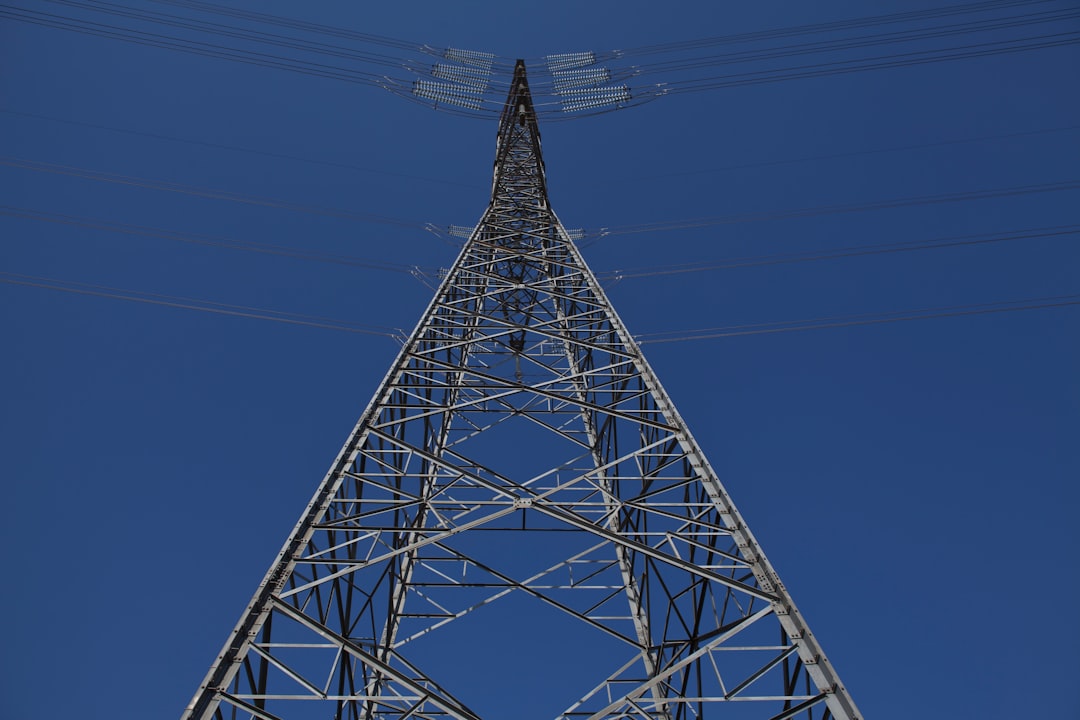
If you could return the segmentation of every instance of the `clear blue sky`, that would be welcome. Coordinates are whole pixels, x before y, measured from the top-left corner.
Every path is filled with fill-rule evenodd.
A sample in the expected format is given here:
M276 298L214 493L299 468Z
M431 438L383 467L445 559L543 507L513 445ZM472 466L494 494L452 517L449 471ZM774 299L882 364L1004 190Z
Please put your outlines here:
M597 273L793 254L805 259L837 250L958 238L993 242L625 279L608 284L610 297L632 333L642 334L839 317L842 327L645 344L645 352L867 717L1080 717L1076 693L1080 531L1080 305L850 326L850 316L1019 301L1068 296L1079 299L1080 139L1077 44L1043 49L668 95L641 106L565 122L540 119L552 202L564 224L589 230L723 218L703 226L585 238L584 253ZM108 287L104 294L151 293L370 325L411 330L432 290L407 273L189 242L201 235L425 269L449 266L461 241L422 229L476 223L488 200L496 121L434 111L373 87L18 22L0 7L0 373L0 443L4 457L0 531L6 554L0 717L177 717L397 352L391 338L27 286L25 276ZM626 48L933 8L932 2L649 2L458 3L244 2L231 5L403 40L536 59L548 53ZM1011 20L992 31L767 60L760 53L784 45L1074 9L1076 4L1042 1L949 19L621 59L611 69L748 50L756 59L692 74L674 65L646 77L657 83L1054 35L1074 43L1080 26L1075 16L1027 26ZM54 2L13 0L12 7L188 38L197 34ZM275 32L416 60L417 53L278 28ZM134 7L250 28L265 27L159 3L131 2ZM400 77L408 72L333 57L322 62ZM230 48L255 48L237 37L216 39ZM141 234L116 232L116 224L155 229ZM407 221L399 225L371 222L374 214Z

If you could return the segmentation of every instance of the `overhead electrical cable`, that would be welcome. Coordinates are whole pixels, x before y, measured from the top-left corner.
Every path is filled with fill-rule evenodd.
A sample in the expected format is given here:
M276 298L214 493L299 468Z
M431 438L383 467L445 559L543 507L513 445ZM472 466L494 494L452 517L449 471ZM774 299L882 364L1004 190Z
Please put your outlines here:
M883 33L735 51L717 55L693 56L671 60L631 66L625 69L613 64L611 74L627 80L660 74L668 77L694 70L737 64L755 63L795 57L864 49L889 45L919 42L962 35L1014 29L1041 24L1059 24L1080 17L1080 10L1073 8L969 21L948 25L894 31ZM678 85L670 81L662 85ZM538 86L550 85L551 81Z
M1068 237L1080 234L1080 224L1003 232L956 236L935 239L834 248L792 253L751 256L659 266L601 271L595 274L604 283L653 277L775 265L790 264L939 249L980 246L1004 242ZM438 276L439 268L374 260L299 249L291 247L107 221L93 218L0 205L0 215L113 233L153 238L211 247L251 252L294 259L411 275L423 281Z
M426 46L420 43L339 27L320 24L291 18L235 8L213 3L190 0L148 0L157 4L198 10L205 13L263 23L316 34L320 34L403 50L415 50Z
M993 56L1080 44L1080 30L1060 33L915 52L746 72L634 87L625 86L626 102L613 102L591 109L588 113L575 115L559 113L560 101L538 102L537 106L544 109L537 114L551 114L547 121L562 121L624 109L668 95L695 93L805 79L828 77L868 71L917 66L934 63Z
M607 236L676 230L753 222L812 217L824 215L859 212L1000 198L1080 189L1080 180L1069 180L1060 182L984 190L919 196L855 204L816 206L786 210L749 213L717 217L680 220L601 228L587 231L587 235L599 239Z
M1080 42L1080 30L1056 33L960 46L871 57L722 75L684 81L674 81L663 86L663 91L670 94L691 93L793 80L824 77L891 68L908 67L932 63L984 57L1033 50L1067 46Z
M631 57L711 47L720 45L817 34L931 19L976 14L1009 8L1045 4L1051 0L994 0L989 2L970 3L929 9L798 26L647 46L634 47L613 51L620 57ZM423 43L398 39L266 13L238 9L219 4L194 0L149 0L157 4L196 10L209 14L235 18L318 34L410 51L422 48L430 52L431 47ZM512 65L513 58L494 56L495 61Z
M594 241L610 236L686 229L838 214L1019 196L1080 189L1080 181L1070 180L1052 183L911 197L857 204L815 206L785 210L606 227L587 231L586 236ZM177 193L206 198L344 219L353 221L427 230L432 224L387 216L327 207L311 206L286 201L164 181L110 173L51 163L0 156L0 165L103 182Z
M110 173L63 165L0 156L0 165L39 172L55 174L103 182L177 193L192 196L258 206L275 208L360 222L382 224L410 228L424 228L423 223L370 213L362 213L341 209L306 205L269 198L239 194L220 190L131 176Z
M481 186L444 179L401 173L346 163L200 140L76 120L0 107L0 113L135 136L186 144L215 149L356 171L417 181L476 189L488 189ZM798 163L943 147L1005 139L1069 132L1080 129L1080 124L1060 127L1046 128L937 141L808 156L769 160L758 162L733 164L686 171L635 176L621 175L615 178L636 182L654 179L690 176Z
M682 41L627 48L615 51L621 57L642 56L675 52L733 44L802 36L902 23L908 23L922 20L986 12L1019 6L1044 5L1051 0L996 0L988 2L969 3L882 15L878 15L821 23L808 24Z
M1007 30L1041 24L1055 24L1076 18L1080 13L1074 8L971 21L928 28L921 28L811 42L782 45L761 49L752 49L700 57L693 57L633 66L639 75L679 72L688 70L817 54L877 47L902 43L923 42L933 39L1001 30Z
M418 61L308 39L165 13L99 0L48 0L71 9L104 13L114 18L252 43L270 52L227 45L1 4L0 17L145 45L382 88L407 99L458 115L488 118L502 111L502 103L490 90L501 81L503 59L488 53L434 49L428 46L259 13L235 10L209 3L162 0L158 4L306 33L330 35L356 43L370 43L449 61L450 65ZM729 63L760 63L801 54L842 53L887 44L929 41L964 33L1009 31L1036 23L1063 23L1080 15L1075 8L990 17L949 24L708 56L683 58L614 71L599 68L589 76L630 78L650 73L671 76L665 83L599 87L587 79L582 87L577 81L559 91L557 79L547 102L536 97L536 108L551 121L571 119L633 106L670 94L703 92L733 87L908 66L1064 46L1080 42L1080 32L1063 32L1023 37L998 38L994 41L869 57L841 58L831 61L705 77L678 78L678 74ZM752 33L614 52L615 60L638 53L685 52L736 42L753 42L799 36L1002 11L1007 8L1043 4L1048 0L980 3ZM395 67L420 78L395 77L361 68ZM356 68L314 60L312 54L360 63ZM582 53L585 65L598 61L594 53ZM306 53L309 57L286 56L283 51ZM483 72L478 71L475 58L482 58Z
M5 216L59 224L86 229L167 240L191 244L272 255L294 259L421 276L428 278L437 275L438 269L406 264L364 259L356 257L323 253L284 246L205 235L181 232L165 229L112 222L92 218L53 213L25 208L0 205L0 215Z
M53 278L4 272L0 271L0 282L83 295L101 297L231 316L368 335L382 336L398 340L404 335L402 329L362 324L310 315L196 299L189 297L122 289L114 287L63 280Z
M134 30L115 25L104 24L0 4L0 16L32 24L123 41L135 44L171 50L258 66L290 71L305 75L381 87L385 86L385 76L376 73L247 50L171 36Z
M1080 224L999 233L989 233L925 240L837 248L804 252L743 257L645 268L599 272L596 276L605 281L614 281L752 267L800 263L937 249L978 246L1013 241L1043 239L1065 237L1080 234Z
M765 334L773 334L922 320L1061 308L1080 305L1080 294L965 305L955 305L912 310L825 317L806 320L770 322L678 331L639 334L635 336L639 345L694 341ZM406 335L402 329L357 324L347 321L241 305L235 305L186 297L144 292L38 276L0 272L0 283L46 289L76 294L137 302L154 305L352 333L387 337L402 343Z
M1080 125L1068 125L1068 126L1030 130L940 141L868 149L791 158L783 158L750 163L743 163L677 172L636 176L621 176L630 181L637 182L654 179L690 176L773 166L862 156L942 147L980 142L1074 131L1080 129Z
M154 24L186 30L191 30L217 36L255 42L273 47L280 47L344 59L353 60L400 69L404 65L400 57L362 51L339 45L334 45L248 29L155 12L109 2L69 0L44 0L51 3Z
M481 186L444 179L414 175L334 161L325 160L226 144L209 142L175 136L116 127L40 114L19 111L0 107L0 112L22 117L37 119L153 139L199 146L217 150L222 150L313 164L417 181L477 189Z
M913 310L825 317L794 321L783 321L698 329L640 334L635 336L640 345L691 341L766 334L770 334L882 324L942 318L969 316L1080 306L1080 294L1056 296L966 305L943 306Z

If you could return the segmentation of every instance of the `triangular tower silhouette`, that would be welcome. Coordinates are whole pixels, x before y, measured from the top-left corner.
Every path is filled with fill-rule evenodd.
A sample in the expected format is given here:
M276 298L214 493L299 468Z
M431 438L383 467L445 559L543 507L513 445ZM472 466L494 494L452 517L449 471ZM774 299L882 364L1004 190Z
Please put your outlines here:
M720 482L549 204L539 134L523 61L518 61L500 122L491 203L268 572L182 718L330 719L479 718L739 718L860 718L859 712Z

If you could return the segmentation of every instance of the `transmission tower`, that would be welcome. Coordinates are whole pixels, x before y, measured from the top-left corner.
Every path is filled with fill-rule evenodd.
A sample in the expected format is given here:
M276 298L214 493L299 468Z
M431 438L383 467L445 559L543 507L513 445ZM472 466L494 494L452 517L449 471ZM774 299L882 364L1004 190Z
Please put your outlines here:
M680 720L685 718L860 719L854 703L672 403L549 205L539 134L523 61L519 61L499 126L491 203L304 512L182 717L186 720L218 718L396 720L510 716L494 698L517 697L512 714L519 718Z

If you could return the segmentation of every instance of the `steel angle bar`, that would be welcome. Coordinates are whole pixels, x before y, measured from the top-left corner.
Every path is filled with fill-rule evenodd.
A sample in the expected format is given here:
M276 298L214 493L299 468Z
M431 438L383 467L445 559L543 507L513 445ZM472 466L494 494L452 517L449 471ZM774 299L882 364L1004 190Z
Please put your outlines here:
M533 588L516 581L491 567L472 558L464 555L450 547L439 545L446 552L456 554L463 558L468 557L469 561L482 570L504 581L509 585L511 590L519 590L559 610L576 619L626 643L635 647L643 647L637 639L631 638L603 624L592 619L568 606L553 599Z
M252 717L261 720L283 720L283 719L262 709L257 706L248 703L236 696L224 691L220 691L216 694L220 699L235 707L251 713Z
M388 513L400 513L405 510L422 508L425 501L419 500L389 500L381 498L368 498L361 499L351 498L339 502L343 504L356 505L367 508L341 514L336 514L328 520L324 514L324 520L313 524L314 528L325 531L358 532L371 528L356 524L362 520L369 520ZM421 480L426 479L418 475L415 479Z
M734 688L725 693L725 699L730 699L736 696L796 652L797 647L793 645L785 648L771 661L762 667Z
M678 514L670 510L663 509L664 506L658 504L644 505L634 499L621 501L622 507L632 509L642 515L669 519L681 523L679 530L696 533L700 532L692 529L696 525L701 525L705 529L723 530L724 534L730 536L731 531L706 520L703 516L708 513L715 513L715 506L708 502L699 502L669 503L666 507L689 509L698 509L702 514L695 516L684 514ZM662 533L665 539L673 535L673 531L667 530Z
M402 498L406 501L421 501L421 496L407 491L400 487L379 482L376 478L396 478L406 474L400 471L393 473L374 473L367 471L360 473L345 470L342 475L358 482L384 491L393 496ZM358 502L361 498L341 498L340 502ZM339 498L335 498L334 502L339 502Z
M421 388L432 391L439 390L444 391L457 389L458 385L448 379L440 379L441 376L447 376L452 374L444 371L438 373L429 368L409 366L406 370L399 381L402 385L394 387L409 388L423 387ZM445 351L446 347L434 346L433 351ZM410 378L413 382L408 382L405 378ZM416 353L421 356L424 353Z
M435 397L427 398L422 395L422 391L430 391L434 396L434 390L442 390L443 388L433 385L418 385L406 383L394 386L397 393L407 398L417 401L417 404L405 404L400 400L392 403L388 403L383 406L384 409L395 409L410 408L420 406L427 406L440 407L443 398ZM416 376L413 372L409 376ZM446 386L451 388L454 386Z
M773 716L770 720L787 720L794 717L818 704L832 696L832 693L822 693L810 698L803 702L793 706Z
M386 512L397 512L421 505L423 500L410 498L402 499L395 499L368 496L360 498L356 497L336 498L328 511L333 510L335 514L327 521L325 514L322 521L314 523L314 527L327 530L357 531L364 528L357 526L350 526L343 524L367 517L371 517ZM369 506L367 510L348 512L336 507L338 505L348 505ZM423 474L403 474L398 477L419 480L426 479L427 475ZM384 486L379 485L374 486L388 490L393 486Z
M578 484L584 482L609 496L611 492L597 484L598 481L608 479L604 475L608 470L615 467L631 458L635 452L631 452L589 469L582 473L560 484L545 492L533 496L537 500L545 500L550 499L552 495ZM611 497L612 501L617 503L621 502L619 498Z
M689 546L691 551L698 549L707 552L726 554L726 552L710 544L714 540L734 537L731 530L710 522L694 520L689 520L681 528L663 531L666 539L674 548L675 541L680 541ZM746 557L738 558L734 557L731 558L746 562Z
M730 566L706 565L705 567L712 569L727 569L732 570L737 568L750 569L750 564L746 559L737 555L722 550L714 546L710 546L699 543L690 539L678 538L684 539L687 544L697 547L708 553L717 555L730 561L735 564ZM665 533L666 537L666 542L675 556L681 557L678 548L674 542L676 536L672 533ZM730 538L731 536L729 531L725 531L721 533L711 534L709 536L724 536Z
M591 522L572 513L566 512L545 503L534 502L531 508L568 524L609 539L612 543L640 553L669 566L683 570L693 575L715 582L753 597L772 602L778 598L775 594L734 580L704 569L685 561L662 552L648 545L631 540L619 534L598 526Z
M362 541L376 539L379 533L374 531L368 530L357 537L335 545L331 546L312 554L306 556L297 561L311 562L316 560L325 554L340 551L358 544ZM320 529L340 530L340 528L334 527L327 527L320 525L315 525ZM348 532L360 532L360 530L355 530L349 527ZM343 562L339 558L336 562Z
M441 301L439 307L451 313L468 316L473 319L481 319L487 322L498 323L499 319L486 312L481 312L482 308L488 307L486 300L500 308L506 304L500 300L503 296L521 289L510 285L503 287L493 287L489 284L484 284L484 291L476 291L467 297L457 298L446 298ZM468 305L472 308L464 311L458 306Z
M365 470L361 473L348 470L348 465L339 472L343 475L358 480L369 477L400 476L403 471L403 467L408 464L401 461L408 458L412 448L396 446L392 444L390 448L372 446L366 443L370 433L365 433L365 441L357 451L356 460L362 458L375 464L387 472L381 473ZM354 462L349 466L356 466Z
M465 375L485 380L491 383L493 387L510 388L503 392L468 402L450 409L459 411L464 407L474 406L486 400L506 397L519 393L530 393L561 401L566 401L597 413L637 424L644 425L667 431L674 432L677 428L620 410L615 410L607 406L580 400L572 400L560 394L546 390L544 386L557 382L566 381L566 377L554 379L533 385L519 385L508 379L473 369L462 370ZM430 415L437 414L443 410L431 410L409 416L410 421ZM386 422L379 424L372 424L371 429L382 428L394 423ZM431 360L437 364L443 364L439 361Z
M429 696L422 696L397 692L390 696L383 694L378 695L362 693L344 695L338 694L328 694L323 697L315 698L304 696L281 694L248 694L232 695L232 697L244 700L284 700L307 701L309 705L314 700L320 700L337 701L353 703L361 701L384 707L395 713L394 718L397 720L402 709L391 702L419 703L421 707ZM437 716L442 718L445 714L440 711ZM426 714L422 717L435 717L432 715Z
M472 272L487 273L487 267L493 264L510 263L526 265L532 264L539 265L558 260L551 255L561 254L561 240L553 235L553 228L547 224L540 224L534 219L515 219L500 218L515 226L510 227L503 224L498 219L481 220L481 231L485 234L473 248L486 250L489 255L487 262L468 266L465 270ZM496 277L500 280L506 280L501 276ZM526 238L533 242L525 242ZM515 243L510 245L507 241Z
M672 451L654 455L648 455L642 454L638 456L639 459L646 458L664 459L662 462L647 470L643 466L641 470L644 477L659 479L677 479L672 476L661 476L660 474L669 468L679 463L684 463L689 468L686 455L681 450L677 452ZM693 475L681 475L676 478L679 479L685 478L692 480L700 480L700 477ZM667 437L669 444L677 446L677 439L673 434Z
M410 578L407 591L410 595L418 597L439 611L438 615L419 613L415 611L407 612L398 611L398 617L416 618L445 617L453 615L452 611L442 606L431 597L422 591L425 587L438 587L415 581ZM393 647L398 647L396 642ZM415 563L413 569L415 573Z
M556 322L545 322L543 326L518 326L501 319L473 311L467 315L463 313L464 319L475 320L483 320L491 326L500 328L501 332L478 335L474 337L456 339L452 342L445 342L428 349L411 351L410 356L417 359L428 360L427 355L493 339L524 330L534 333L554 342L568 343L576 347L622 357L625 363L635 357L628 351L611 346L601 344L593 340L573 337L568 333L574 332L574 328L560 328L554 331L547 329ZM470 330L477 331L481 329L474 325L469 325ZM600 335L612 334L612 330L603 330ZM414 372L424 372L420 368Z
M541 407L544 401L551 403L552 397L532 396L526 403L518 407L503 402L502 398L498 399L498 404L503 407L513 417L520 417L535 423L557 435L562 436L574 444L589 448L590 446L571 434L573 433L581 434L585 431L565 431L549 423L544 422L538 415L546 416L560 414L569 416L572 410L569 403L561 403L561 408L554 409Z
M582 612L585 617L598 622L604 620L623 620L634 622L636 618L632 615L608 616L598 616L594 614L599 608L611 601L617 597L625 597L627 590L625 583L617 586L602 587L597 589L609 589L613 591L605 596ZM639 638L638 643L640 647L646 647ZM613 567L618 567L618 560L612 562ZM632 612L635 608L628 608L627 613Z
M413 422L426 418L444 414L448 412L460 413L464 409L477 406L489 401L503 397L513 396L524 391L519 387L512 387L499 393L460 403L453 406L436 408L436 409L413 413L405 418L392 418L383 422L373 422L369 427L371 431L378 430L383 430L400 426L405 422ZM410 406L403 406L397 409L411 409Z
M433 618L439 617L439 621L415 632L406 638L395 642L394 649L398 649L425 636L449 623L459 619L513 592L516 588L508 588L504 585L497 586L503 588L499 593L455 613L448 613L442 616L429 616ZM409 615L414 618L419 616Z
M590 457L591 452L587 452L568 459L560 464L550 468L544 472L540 473L521 483L521 488L530 488L534 485L547 478L555 476L557 482L559 482L557 478L560 473L571 471L574 464L585 460ZM543 493L534 493L533 497L543 497Z
M631 403L644 397L651 395L647 389L642 389L615 391L619 393L619 397L613 399L603 407L614 408ZM645 407L638 411L644 414L662 415L657 409ZM669 426L663 425L655 424L652 426L666 428ZM593 390L587 388L587 393L592 394ZM624 412L633 412L631 409Z
M635 503L651 503L659 496L672 493L691 485L696 485L700 483L700 478L693 476L657 476L654 472L646 473L642 472L639 476L629 476L623 475L612 479L615 480L629 480L645 484L655 484L660 486L635 495L631 498L624 498L623 502L630 504ZM639 457L641 453L635 453L635 460ZM710 507L716 509L710 502Z
M749 626L771 613L771 607L767 606L752 615L746 617L739 623L688 655L679 662L664 668L652 677L646 680L603 709L589 716L588 720L604 720L619 709L623 704L657 688L668 678L697 661L717 646L726 642Z
M315 587L359 571L367 567L380 564L397 557L473 528L486 524L505 516L511 514L518 509L511 505L483 517L456 527L438 531L432 535L361 562L350 563L347 567L279 594L279 598L288 598Z
M506 277L493 274L488 269L491 264L512 261L531 264L541 277L547 281L556 281L564 276L550 273L551 267L564 271L568 274L580 274L580 268L564 259L568 256L562 239L550 237L554 228L550 225L538 229L518 228L506 230L503 238L529 237L537 241L536 245L519 247L509 250L503 245L493 242L494 238L482 242L488 245L495 256L490 260L469 265L462 270L483 275L499 281L507 281ZM542 272L538 266L546 266Z
M457 453L444 451L444 454L468 463L471 467L480 469L497 477L505 485L500 485L484 478L474 472L469 472L439 456L419 448L413 448L416 454L432 464L445 470L452 475L460 477L486 487L510 500L518 499L506 488L511 487L521 488L518 484L488 468L478 464L473 460ZM382 434L378 430L373 430L372 434Z
M316 530L344 532L358 532L362 530L372 530L376 526L368 525L358 525L363 521L370 521L378 519L380 515L396 514L411 508L420 508L425 504L418 500L400 503L390 503L365 499L362 504L369 505L379 505L363 512L344 515L331 521L316 522L313 526ZM350 500L350 503L360 504L360 501Z
M258 655L277 668L290 678L300 685L309 690L312 696L325 698L325 690L319 688L310 682L270 653L263 649L259 643L256 642L251 644L251 650Z
M461 444L512 419L517 416L512 405L502 402L501 398L496 400L498 407L494 409L487 408L485 402L483 407L464 410L454 410L454 419L465 423L469 426L467 434L464 428L458 427L450 428L451 432L465 433L455 440L450 440L444 445L444 449ZM494 418L482 425L470 419L469 415L481 415L487 418Z
M463 577L468 566L468 561L463 561L457 558L434 558L417 557L416 562L433 574L445 580L449 583L455 585L463 585L461 581L443 572L436 567L435 563L441 561L451 561L455 563L461 562L463 567ZM417 581L413 585L429 585L432 583L421 583Z
M643 648L640 654L635 654L629 660L619 667L599 684L593 688L576 701L561 714L557 720L567 720L575 710L580 707L586 702L616 682L619 677L629 670L635 665L642 661L642 656L647 650ZM612 718L617 717L613 715Z
M457 700L451 697L440 689L438 693L425 687L416 680L403 675L397 670L379 658L364 650L360 645L320 624L279 600L274 599L274 609L315 633L337 644L345 652L382 673L389 678L415 693L415 697L429 702L458 720L482 720ZM437 684L429 678L422 677L421 682L429 684L434 688L438 688ZM413 671L422 676L413 666L406 664Z

